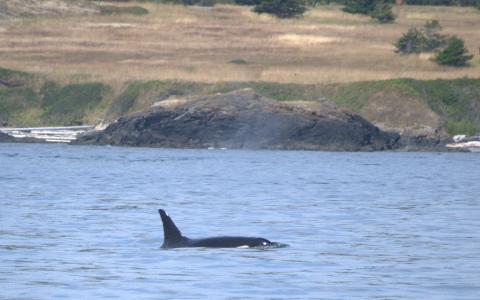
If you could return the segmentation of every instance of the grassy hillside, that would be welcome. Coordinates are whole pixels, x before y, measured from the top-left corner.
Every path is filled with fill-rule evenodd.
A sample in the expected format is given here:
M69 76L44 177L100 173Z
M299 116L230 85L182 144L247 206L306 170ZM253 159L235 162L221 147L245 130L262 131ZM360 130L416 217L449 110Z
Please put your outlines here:
M178 101L198 96L231 91L243 88L251 88L263 95L281 101L302 101L303 104L315 101L326 102L344 109L360 113L367 119L387 129L404 129L439 128L445 130L450 134L474 134L480 131L480 79L430 80L397 79L391 80L333 84L292 84L260 82L233 82L203 83L183 81L135 81L117 85L110 85L98 82L67 84L55 83L45 78L8 70L0 69L0 82L16 82L15 86L0 85L0 121L17 126L44 125L72 125L85 123L94 124L101 122L110 122L123 115L146 109L160 101Z
M90 2L86 0L47 0L49 1L41 0L0 0L0 21L6 19L18 17L47 16L49 17L54 16L88 14L93 14L96 10L95 6Z
M147 2L96 2L52 0L47 2L36 0L29 1L30 7L20 0L0 1L0 7L10 6L1 12L10 19L0 24L0 124L23 125L67 125L111 121L123 115L150 107L157 101L180 99L249 87L266 96L282 101L323 101L358 113L386 129L413 130L425 128L444 130L451 134L463 133L472 134L480 131L480 59L477 52L480 41L480 10L466 7L438 7L410 6L394 7L398 17L395 24L380 25L369 18L342 12L340 6L320 6L309 11L303 19L281 20L265 15L254 14L246 7L219 4L213 8L188 7ZM432 19L439 20L446 34L456 34L465 39L466 45L474 56L471 67L458 69L438 66L425 55L402 56L394 53L393 43L412 26L419 26Z
M424 80L461 78L466 76L480 78L480 60L477 52L480 42L480 11L474 8L409 6L396 7L397 20L395 24L380 25L368 17L343 13L340 6L320 6L309 11L303 19L281 20L269 16L252 13L248 7L228 5L218 5L211 9L178 5L169 5L147 2L98 2L100 6L108 5L108 15L88 14L68 16L26 18L10 22L0 27L0 67L46 75L53 80L64 82L99 81L111 83L133 80L178 80L214 83L219 82L273 82L307 84L318 84L410 78ZM476 55L470 68L458 69L440 66L429 60L429 55L402 56L395 53L393 43L412 26L421 25L432 19L439 20L446 34L457 34L464 38L471 53ZM111 7L119 9L133 6L141 6L147 10L148 14L116 13Z

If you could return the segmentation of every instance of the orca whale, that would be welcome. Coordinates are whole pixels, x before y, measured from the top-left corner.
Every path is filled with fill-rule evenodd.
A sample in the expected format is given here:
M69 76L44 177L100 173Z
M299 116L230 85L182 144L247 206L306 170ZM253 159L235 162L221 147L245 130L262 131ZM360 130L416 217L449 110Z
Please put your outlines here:
M255 237L229 236L223 236L198 239L191 239L184 236L182 234L172 220L163 209L159 209L159 213L163 224L164 234L164 241L162 248L167 249L185 247L197 247L220 248L273 248L284 247L288 245L269 241L264 238Z

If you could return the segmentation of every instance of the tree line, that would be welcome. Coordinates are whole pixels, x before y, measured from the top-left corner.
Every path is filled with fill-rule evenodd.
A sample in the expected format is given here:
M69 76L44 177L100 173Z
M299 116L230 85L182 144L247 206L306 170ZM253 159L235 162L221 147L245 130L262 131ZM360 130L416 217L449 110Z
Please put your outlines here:
M156 0L160 2L176 3L186 5L195 5L212 6L219 3L233 3L239 5L253 6L253 11L260 13L264 13L271 14L280 18L289 18L301 16L309 9L307 7L335 3L344 5L344 11L350 13L367 15L381 23L389 23L394 22L395 16L391 10L396 1L394 0ZM404 0L402 4L411 5L435 5L454 6L477 6L480 10L480 0ZM119 1L129 1L127 0L116 0Z
M480 5L480 0L404 0L403 3L407 5L420 5L441 6L476 6ZM311 5L321 5L333 3L346 4L350 0L307 0L307 3ZM393 3L396 1L391 0L387 2Z

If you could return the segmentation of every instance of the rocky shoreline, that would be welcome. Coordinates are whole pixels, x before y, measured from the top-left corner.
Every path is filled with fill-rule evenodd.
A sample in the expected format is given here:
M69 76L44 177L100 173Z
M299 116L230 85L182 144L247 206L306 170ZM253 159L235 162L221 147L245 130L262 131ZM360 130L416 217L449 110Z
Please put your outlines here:
M357 114L337 108L324 102L278 101L267 98L256 93L251 88L205 97L195 97L187 99L167 99L157 102L149 109L122 117L102 130L92 130L79 135L69 144L78 145L106 145L144 147L206 149L211 148L246 149L310 150L331 151L424 151L435 152L466 151L462 148L446 147L454 141L444 134L428 130L422 131L381 129ZM44 143L47 141L31 138L15 138L0 131L0 142L31 143Z
M47 142L38 139L32 138L16 138L7 134L0 132L0 143L45 143Z
M399 133L383 131L358 115L317 103L311 104L274 101L257 94L250 89L246 89L229 93L193 99L171 100L161 101L149 110L122 117L102 131L90 132L79 137L73 144L132 146L173 148L208 148L253 149L317 150L330 151L373 151L396 150L427 151L446 151L443 146L446 142L440 139L436 140L426 136L408 136L401 137Z

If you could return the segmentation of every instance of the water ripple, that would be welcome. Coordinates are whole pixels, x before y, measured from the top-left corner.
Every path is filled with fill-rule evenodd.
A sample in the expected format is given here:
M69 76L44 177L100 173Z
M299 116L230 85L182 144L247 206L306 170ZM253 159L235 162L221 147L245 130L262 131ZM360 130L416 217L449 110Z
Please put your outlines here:
M266 151L174 150L103 147L71 147L63 145L26 145L0 144L0 277L1 299L115 298L130 299L393 299L477 299L480 292L480 184L479 156L465 153L349 153ZM164 233L156 210L160 207L166 209L186 236L197 237L224 235L242 235L263 236L271 240L291 244L288 248L262 250L258 249L160 249Z

